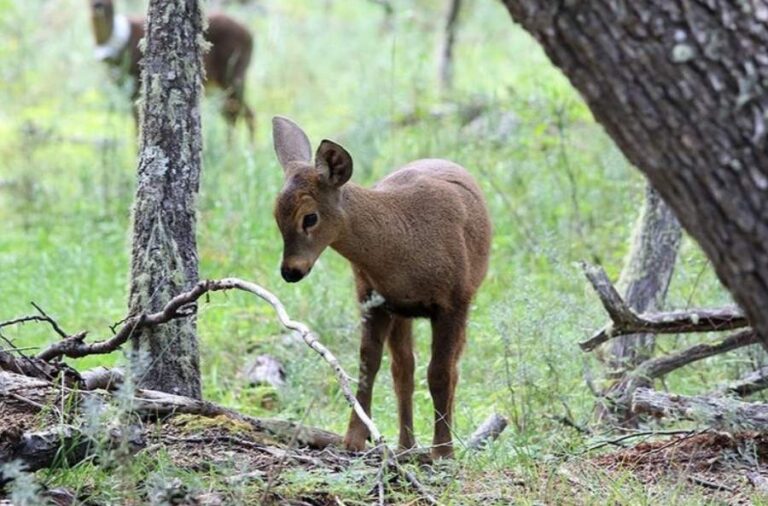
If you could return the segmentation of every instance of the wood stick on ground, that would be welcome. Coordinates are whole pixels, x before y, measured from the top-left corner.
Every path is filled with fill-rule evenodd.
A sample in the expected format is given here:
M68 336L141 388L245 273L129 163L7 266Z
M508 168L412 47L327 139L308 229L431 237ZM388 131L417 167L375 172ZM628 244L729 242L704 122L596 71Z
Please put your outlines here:
M99 389L111 391L117 389L124 381L124 372L119 368L107 368L99 366L85 371L80 374L83 381L83 387L87 390L94 390Z
M615 446L624 447L623 442L631 439L656 437L660 436L677 435L689 435L702 433L688 430L649 430L647 431L638 431L627 434L624 434L615 438L601 440L597 442L583 451L582 454L587 453L608 446Z
M706 424L713 428L725 430L768 430L768 405L760 403L747 403L733 399L704 396L684 396L666 393L644 388L638 388L632 396L632 411L639 413L645 413L659 417L670 417L691 420Z
M583 271L600 298L602 304L612 321L590 338L578 344L585 351L590 351L613 338L618 336L642 332L659 334L721 331L747 327L749 323L741 310L735 306L722 308L663 312L637 315L628 307L608 278L602 267L582 263Z
M466 445L468 449L476 450L481 449L490 441L497 439L500 434L504 431L508 424L508 419L497 413L491 413L477 428L470 437Z

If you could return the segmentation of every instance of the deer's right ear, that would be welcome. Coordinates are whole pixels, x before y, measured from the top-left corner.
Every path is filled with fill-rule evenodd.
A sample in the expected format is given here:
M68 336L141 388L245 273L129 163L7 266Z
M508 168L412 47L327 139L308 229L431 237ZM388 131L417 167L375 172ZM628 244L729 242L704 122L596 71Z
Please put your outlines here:
M297 161L304 162L310 162L312 158L311 146L308 138L304 131L295 123L290 119L280 116L276 116L272 118L273 132L273 139L275 151L281 166L285 169L288 163Z

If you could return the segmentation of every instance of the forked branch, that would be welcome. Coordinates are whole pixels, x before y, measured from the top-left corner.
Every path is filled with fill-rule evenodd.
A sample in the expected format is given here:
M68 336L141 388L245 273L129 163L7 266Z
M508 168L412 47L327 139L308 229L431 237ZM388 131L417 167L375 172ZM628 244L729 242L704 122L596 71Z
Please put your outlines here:
M608 278L602 267L582 263L582 269L599 297L602 304L612 321L588 339L578 344L585 351L590 351L613 338L623 335L638 333L650 333L659 334L722 331L745 327L750 324L741 310L736 307L663 312L638 315L628 307Z

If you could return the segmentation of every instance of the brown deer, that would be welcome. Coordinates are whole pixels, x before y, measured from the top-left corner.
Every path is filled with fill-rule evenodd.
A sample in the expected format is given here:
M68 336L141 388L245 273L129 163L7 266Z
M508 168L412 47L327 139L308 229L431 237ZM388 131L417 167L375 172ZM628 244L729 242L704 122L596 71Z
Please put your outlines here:
M274 148L284 171L284 185L277 198L274 214L284 242L281 275L288 282L297 282L306 276L321 253L329 246L352 263L359 303L363 309L363 326L360 350L360 373L357 399L369 415L375 376L379 370L384 342L388 344L399 415L399 446L404 449L414 447L412 404L414 365L412 338L412 318L425 317L432 321L432 354L428 372L428 382L434 406L435 421L432 454L434 458L453 456L451 429L455 390L458 379L458 360L464 346L469 305L486 273L490 246L491 226L483 195L473 179L464 168L448 160L426 159L409 163L368 189L349 183L353 168L352 158L343 146L324 139L317 149L313 164L311 145L303 130L289 119L277 116L273 120ZM361 451L369 435L365 426L353 411L344 441L346 449Z
M254 114L244 99L246 73L250 62L253 46L253 39L248 29L233 19L223 14L211 14L208 18L208 28L204 38L212 45L204 56L204 65L206 76L205 86L216 86L224 91L225 97L222 113L230 126L234 126L238 118L243 117L252 139L255 131ZM113 0L90 0L92 25L96 43L95 55L98 59L106 62L115 68L119 80L131 79L130 89L134 104L141 90L139 84L141 72L140 62L142 54L139 48L139 42L145 35L145 19L141 17L126 17L115 13ZM134 105L134 119L138 120L136 107Z

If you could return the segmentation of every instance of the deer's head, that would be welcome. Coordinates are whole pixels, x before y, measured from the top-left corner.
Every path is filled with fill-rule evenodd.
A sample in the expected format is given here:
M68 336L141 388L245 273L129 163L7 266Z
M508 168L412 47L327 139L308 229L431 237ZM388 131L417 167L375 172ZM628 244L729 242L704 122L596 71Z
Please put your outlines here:
M112 33L114 16L115 12L112 0L89 0L92 21L94 29L97 44L105 44L110 38Z
M341 204L341 188L349 179L352 173L353 163L350 154L341 146L329 140L323 140L317 149L313 163L310 142L303 130L291 120L280 116L273 118L273 131L274 145L278 160L284 171L284 185L277 198L274 213L284 244L281 274L287 282L297 282L307 275L321 253L343 233L345 226L345 216Z

